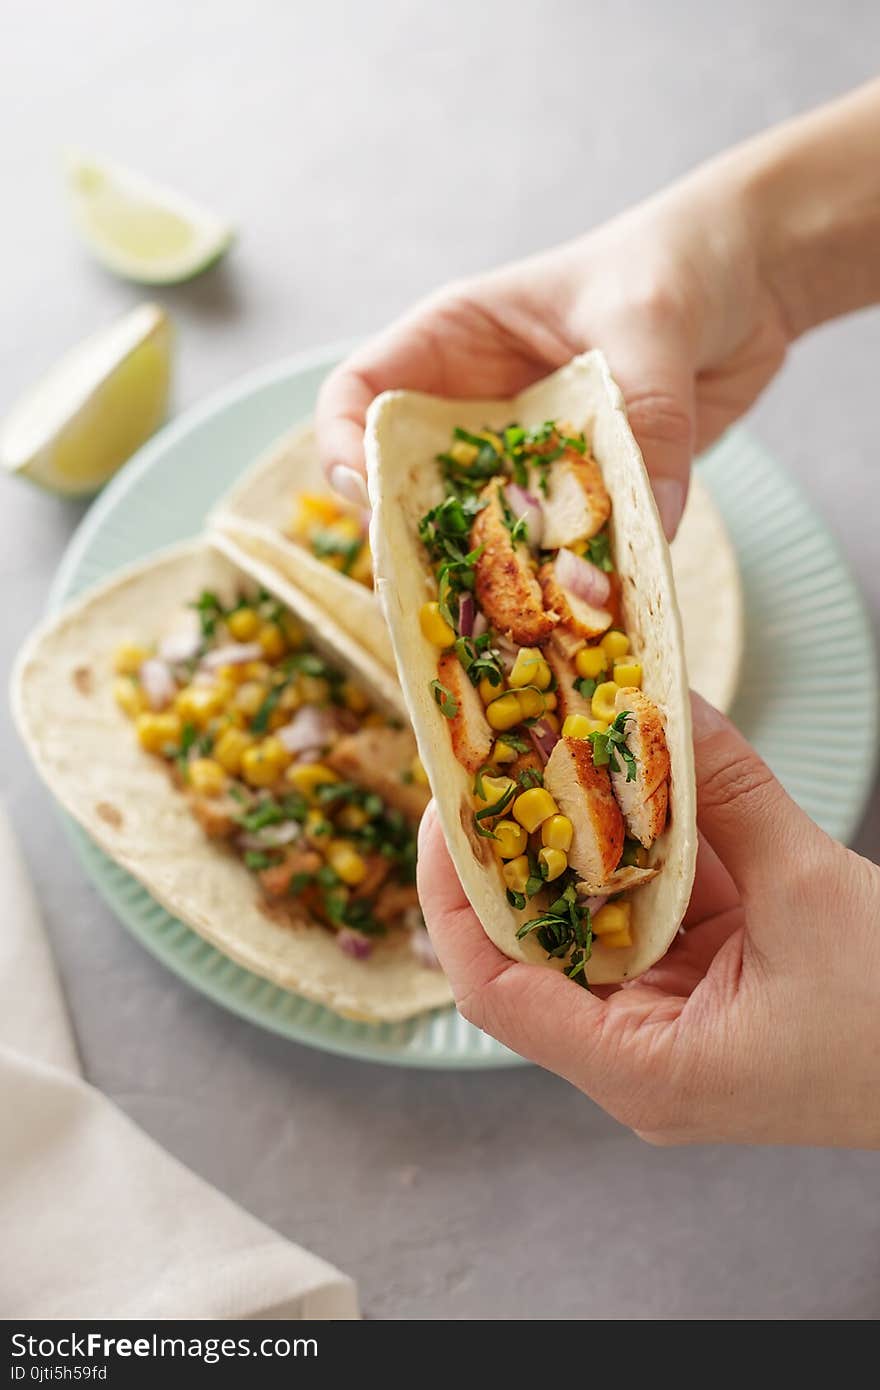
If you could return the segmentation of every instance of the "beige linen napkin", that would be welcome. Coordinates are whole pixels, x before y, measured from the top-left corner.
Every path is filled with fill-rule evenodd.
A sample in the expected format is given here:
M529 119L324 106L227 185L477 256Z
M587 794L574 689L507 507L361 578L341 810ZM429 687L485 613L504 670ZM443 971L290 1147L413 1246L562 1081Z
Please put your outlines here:
M59 1318L348 1319L359 1317L355 1284L335 1268L265 1227L164 1152L82 1077L55 970L27 873L4 809L0 806L0 1153L0 1318Z

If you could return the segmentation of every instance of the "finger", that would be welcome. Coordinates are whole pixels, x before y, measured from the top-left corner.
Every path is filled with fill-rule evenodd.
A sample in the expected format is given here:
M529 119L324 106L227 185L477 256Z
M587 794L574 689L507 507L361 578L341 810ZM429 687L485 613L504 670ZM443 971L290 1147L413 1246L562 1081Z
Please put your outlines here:
M793 856L807 820L760 757L727 719L693 691L691 697L693 719L699 827L745 898L779 879L779 866Z
M375 393L359 370L346 362L332 372L321 387L316 408L316 429L322 463L331 486L352 501L366 503L365 470L363 439L366 412Z

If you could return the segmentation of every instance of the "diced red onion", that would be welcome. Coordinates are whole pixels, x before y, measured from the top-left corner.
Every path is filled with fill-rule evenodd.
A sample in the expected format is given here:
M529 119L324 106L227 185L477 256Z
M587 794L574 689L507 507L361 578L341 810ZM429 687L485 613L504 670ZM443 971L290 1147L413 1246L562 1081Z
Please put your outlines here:
M534 495L514 483L509 483L504 492L511 510L516 518L525 520L527 533L526 538L531 548L539 548L544 528L544 518L540 500Z
M475 618L475 607L473 595L467 592L461 595L459 599L458 628L461 636L472 637Z
M239 838L239 843L244 849L255 850L278 848L296 841L301 836L301 827L297 822L290 820L274 824L267 825L256 830L243 833Z
M417 961L423 966L430 969L441 969L440 963L428 934L424 927L420 926L417 930L413 931L409 941L410 948Z
M174 697L177 687L171 670L167 663L157 658L150 658L141 664L139 675L141 685L151 709L156 710L164 709Z
M488 629L488 622L483 613L478 611L474 619L471 636L476 639L482 636Z
M337 933L336 939L339 949L345 954L357 960L365 960L371 955L373 948L372 942L364 936L347 928L343 927Z
M199 625L193 614L193 621L185 627L181 627L170 633L159 643L158 652L159 657L170 664L184 663L192 659L198 652L201 642L201 635Z
M591 915L597 913L604 905L609 900L607 896L590 896L585 899L584 906L590 911Z
M338 728L334 711L307 705L296 712L291 722L276 730L275 735L289 753L297 754L321 749L330 743Z
M547 762L554 747L559 740L559 734L542 720L538 720L534 725L529 728L529 733L535 748L543 763Z
M209 671L213 671L224 665L237 665L259 660L263 657L263 650L258 643L239 643L235 642L218 647L207 653L201 661L202 668Z
M591 562L566 548L562 548L557 553L555 564L555 573L558 583L578 598L594 607L601 608L606 604L611 592L611 583L608 575Z

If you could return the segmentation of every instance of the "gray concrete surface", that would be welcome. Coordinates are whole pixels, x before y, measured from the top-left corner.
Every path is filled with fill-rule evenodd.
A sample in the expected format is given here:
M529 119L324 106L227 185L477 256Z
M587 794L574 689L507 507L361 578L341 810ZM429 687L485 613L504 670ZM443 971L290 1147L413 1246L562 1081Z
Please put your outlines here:
M373 329L438 281L533 250L602 219L729 143L864 80L880 44L880 9L868 0L809 7L796 0L742 0L737 4L496 0L357 4L214 0L210 8L156 0L148 6L8 0L0 65L4 200L0 231L0 406L81 336L137 300L139 292L102 274L74 241L60 196L56 154L66 141L105 151L200 196L239 221L241 242L227 264L190 286L160 294L179 322L178 411L247 369L298 349ZM880 1252L876 1157L829 1152L646 1149L559 1081L536 1070L484 1075L418 1074L335 1059L277 1040L225 1014L167 974L125 934L89 887L2 711L0 767L58 954L88 1076L162 1144L249 1209L356 1275L368 1314L384 1318L866 1318L880 1313ZM819 332L798 348L752 418L759 435L794 469L844 544L878 618L876 422L880 316L870 313ZM0 480L3 664L41 611L50 578L81 510ZM880 818L876 801L858 845L877 858Z

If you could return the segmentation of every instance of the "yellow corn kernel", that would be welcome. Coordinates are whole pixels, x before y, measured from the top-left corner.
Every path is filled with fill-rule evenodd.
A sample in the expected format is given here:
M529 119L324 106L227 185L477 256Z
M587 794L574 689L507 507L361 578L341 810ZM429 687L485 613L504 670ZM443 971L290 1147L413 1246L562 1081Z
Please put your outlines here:
M558 699L556 693L552 691L544 691L544 702L545 712L550 711L556 711L558 704Z
M338 782L339 778L329 767L320 763L299 763L290 767L286 773L286 781L305 796L312 796L319 785Z
M307 839L317 848L323 849L327 842L327 837L333 834L333 825L324 812L316 808L308 810L304 826L304 831Z
M327 847L326 854L327 862L345 884L355 886L363 882L367 873L367 865L364 859L351 844L343 840L331 841Z
M365 540L349 568L349 576L352 580L368 586L372 584L373 573L371 549Z
M224 704L223 693L214 685L206 686L190 685L182 688L175 697L174 708L184 722L191 723L202 729L223 710Z
M522 720L524 716L521 708L519 696L511 691L494 699L486 708L486 717L490 727L498 731L505 731L511 729Z
M523 827L514 821L505 819L495 823L493 830L495 838L491 843L496 855L503 860L509 860L524 854L529 839Z
M325 526L333 522L342 512L341 504L333 497L326 495L307 493L302 493L295 500L296 513L298 521L304 525L317 525Z
M631 904L626 900L606 904L592 916L592 928L594 935L605 940L609 937L626 935L627 939L617 944L626 945L631 944Z
M237 642L247 642L252 640L260 629L261 621L258 614L251 607L241 607L227 616L226 623L230 634Z
M271 668L268 663L262 660L242 663L241 669L242 673L242 681L257 681L264 682L268 680L271 674Z
M142 747L150 752L161 753L170 745L177 745L180 738L182 725L179 715L170 711L158 713L143 713L137 716L136 729L138 739Z
M270 736L246 749L241 756L241 775L251 786L262 787L271 785L277 780L289 761L290 755L280 741Z
M265 683L257 681L247 681L237 688L233 700L234 706L250 717L255 715L265 700L269 690Z
M578 676L585 679L595 679L608 669L609 661L608 655L601 646L585 646L576 653L574 661Z
M429 787L429 779L420 758L416 754L413 758L410 766L410 770L413 782L417 785L424 787Z
M488 704L503 693L504 689L503 682L494 685L486 675L479 682L477 688L481 698L484 704Z
M516 782L507 776L501 777L484 776L481 780L484 795L475 792L473 796L473 804L476 810L480 810L495 804L503 797L516 787Z
M483 430L478 432L478 437L484 439L491 444L496 451L500 454L504 452L504 447L501 439L498 434L490 430Z
M347 708L355 713L365 713L369 708L369 699L362 689L351 681L346 681L342 688L342 697Z
M600 722L605 727L604 723L581 713L575 713L567 716L562 725L562 737L584 739L599 728Z
M303 673L298 676L297 684L302 703L307 705L312 704L320 705L326 703L329 697L330 689L329 683L325 678Z
M454 630L441 614L438 603L434 601L423 604L419 612L419 621L422 633L426 639L437 647L444 648L452 645L456 639Z
M513 803L512 812L516 820L530 833L537 829L545 820L558 813L558 807L549 792L544 787L535 787L527 790L520 794Z
M342 829L349 831L355 831L363 828L369 822L369 815L363 807L353 804L348 804L342 808L336 818L337 825Z
M571 846L573 835L573 826L571 820L563 814L556 814L543 822L541 829L542 844L548 848L560 850L567 853Z
M298 709L301 703L301 694L295 682L291 682L283 687L279 696L277 708L282 711L289 717L290 713Z
M355 517L346 513L339 516L329 529L334 536L348 542L360 539L363 533L362 526Z
M463 467L467 467L474 462L479 453L478 447L463 440L455 440L451 445L448 451L449 455L455 462Z
M253 744L253 737L241 729L230 725L220 733L213 749L213 757L224 771L234 776L240 772L243 753Z
M278 624L289 648L296 650L301 646L305 638L305 632L299 620L286 610L278 620Z
M509 676L509 682L512 687L535 686L541 690L547 689L551 681L550 669L539 648L520 648Z
M542 724L544 725L555 733L560 733L560 722L556 714L552 712L545 712L542 718Z
M615 663L613 671L613 678L618 687L634 687L641 688L643 673L641 663L632 661Z
M117 675L137 675L141 665L150 657L150 652L142 646L126 640L116 648L113 660L113 668Z
M551 882L560 876L568 866L568 862L566 852L560 849L545 847L539 851L538 860L541 867L541 875L545 882Z
M625 656L630 651L630 642L626 634L618 630L609 630L600 640L600 646L611 660Z
M502 765L514 761L519 755L517 750L502 739L497 739L494 745L490 757L490 761L495 765Z
M113 688L114 698L122 710L132 719L144 711L147 707L147 702L142 688L130 677L119 677L114 683Z
M528 855L523 854L510 860L502 865L502 876L506 886L511 892L524 893L530 874Z
M287 645L280 627L275 623L265 623L258 631L257 640L265 655L271 661L279 660L287 651Z
M226 785L226 776L219 762L212 758L197 758L188 764L188 781L193 790L202 795L209 797L215 797L221 795Z
M606 681L597 686L591 701L591 711L595 719L603 720L609 723L615 719L615 698L618 688L616 681Z
M515 692L515 698L518 700L522 718L537 718L544 714L545 706L545 698L542 692L531 687L525 687Z
M270 712L268 720L268 728L270 732L274 732L283 727L289 722L289 712L284 710L279 707L277 707Z
M215 679L219 685L227 687L232 687L241 683L243 679L243 664L227 663L217 668L215 672Z
M614 949L619 949L628 947L632 945L632 936L630 930L626 929L619 932L605 934L601 939L602 944L607 947Z

